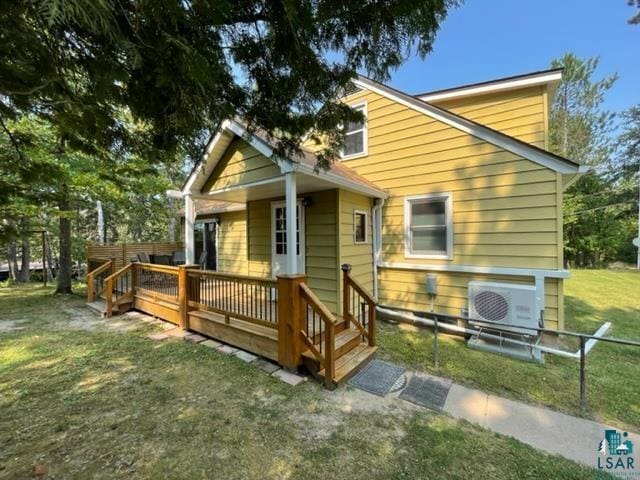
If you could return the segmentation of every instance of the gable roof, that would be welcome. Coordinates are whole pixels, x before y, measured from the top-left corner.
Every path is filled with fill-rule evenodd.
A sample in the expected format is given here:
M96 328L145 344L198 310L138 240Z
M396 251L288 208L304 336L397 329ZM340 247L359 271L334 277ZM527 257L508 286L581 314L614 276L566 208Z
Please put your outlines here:
M356 85L385 97L466 133L481 139L560 173L567 174L579 173L581 165L575 162L513 137L439 107L415 97L361 75L352 81Z
M427 92L414 95L415 97L427 102L450 100L451 99L497 92L552 83L556 84L560 82L562 75L563 68L556 68L512 76L481 82Z
M299 154L290 158L283 158L275 154L275 149L265 132L259 129L250 130L238 120L226 120L220 125L208 144L200 162L195 166L181 189L183 194L194 193L200 193L202 188L233 139L237 137L244 140L280 167L282 172L295 171L308 175L325 179L341 187L378 198L385 198L389 195L373 183L338 161L332 162L328 170L316 171L317 159L316 154L303 148Z

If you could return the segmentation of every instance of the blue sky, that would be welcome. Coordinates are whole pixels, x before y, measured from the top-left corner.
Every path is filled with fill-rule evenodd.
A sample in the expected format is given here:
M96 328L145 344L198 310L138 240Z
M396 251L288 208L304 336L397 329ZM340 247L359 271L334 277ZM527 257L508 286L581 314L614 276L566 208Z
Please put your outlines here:
M615 111L620 111L640 102L640 25L631 26L626 22L638 9L627 6L627 0L543 0L524 2L509 0L467 0L462 6L451 11L440 30L432 53L423 60L415 56L393 74L389 84L409 93L418 93L549 68L550 60L570 51L581 57L600 56L598 78L616 72L621 76L607 96L605 108Z

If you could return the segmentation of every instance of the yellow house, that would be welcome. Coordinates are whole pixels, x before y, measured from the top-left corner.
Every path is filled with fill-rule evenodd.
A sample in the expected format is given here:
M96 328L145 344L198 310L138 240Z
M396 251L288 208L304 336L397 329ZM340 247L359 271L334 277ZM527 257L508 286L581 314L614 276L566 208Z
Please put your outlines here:
M563 328L563 280L569 273L563 269L562 214L562 191L581 172L579 164L548 152L548 106L562 76L557 69L413 96L360 76L342 101L365 114L366 122L348 128L343 155L326 171L315 172L316 158L311 147L297 158L277 157L267 137L257 132L249 133L240 120L225 121L212 137L200 163L194 169L181 191L185 201L185 240L187 263L199 262L223 272L260 277L274 277L282 274L305 273L309 287L332 313L340 314L343 307L341 264L351 264L353 277L374 295L381 306L462 316L468 312L469 283L480 281L529 285L535 290L535 315L548 328ZM436 296L427 294L427 278L436 275Z

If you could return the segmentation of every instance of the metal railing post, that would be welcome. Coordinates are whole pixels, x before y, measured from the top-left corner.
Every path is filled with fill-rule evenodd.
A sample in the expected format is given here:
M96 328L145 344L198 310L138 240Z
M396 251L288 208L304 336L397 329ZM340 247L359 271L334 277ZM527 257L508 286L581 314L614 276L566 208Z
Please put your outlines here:
M439 362L438 341L438 319L436 315L434 318L434 357L435 369L439 371Z
M586 411L586 396L585 373L586 364L585 341L585 337L581 334L579 338L580 342L580 408L583 413Z

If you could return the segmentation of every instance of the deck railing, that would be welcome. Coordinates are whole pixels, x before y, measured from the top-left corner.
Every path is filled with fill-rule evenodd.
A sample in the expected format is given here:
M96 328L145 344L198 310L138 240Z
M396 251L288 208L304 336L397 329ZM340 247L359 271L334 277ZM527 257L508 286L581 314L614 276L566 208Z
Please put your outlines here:
M170 301L178 301L178 267L172 266L143 263L132 263L135 274L135 286L137 291L149 296L162 299L163 297Z
M111 259L103 262L96 268L87 274L87 299L90 304L92 302L103 293L106 287L106 280L113 272L114 265Z
M106 278L106 286L105 293L107 309L107 316L112 317L114 306L133 299L135 285L134 268L132 264L129 264Z
M327 387L332 388L335 374L335 340L336 318L304 282L299 285L299 290L302 301L302 308L306 315L305 320L300 331L300 335L305 345L318 361L324 368L325 372L324 376Z
M362 336L363 341L367 341L370 346L375 346L376 306L376 301L358 281L351 276L351 266L347 264L342 265L343 277L343 315L346 321L352 324L358 329Z
M272 328L277 328L278 319L277 288L277 283L275 279L228 274L209 271L189 270L187 274L188 282L188 307L214 312L225 316L226 324L233 318L260 324Z

